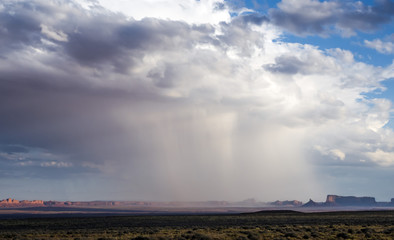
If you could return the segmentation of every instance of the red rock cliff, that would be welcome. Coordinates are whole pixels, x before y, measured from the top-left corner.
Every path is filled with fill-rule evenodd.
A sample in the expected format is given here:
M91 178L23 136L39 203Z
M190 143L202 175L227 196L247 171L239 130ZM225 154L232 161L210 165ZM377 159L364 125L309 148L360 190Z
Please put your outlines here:
M328 195L327 196L325 204L325 205L332 206L372 206L376 205L376 201L374 197L362 197L348 196Z

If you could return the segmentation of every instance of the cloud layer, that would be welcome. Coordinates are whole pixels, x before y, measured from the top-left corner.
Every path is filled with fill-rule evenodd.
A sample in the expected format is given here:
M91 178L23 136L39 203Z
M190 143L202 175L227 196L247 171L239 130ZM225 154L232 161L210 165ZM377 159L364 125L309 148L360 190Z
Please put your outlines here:
M357 62L351 52L340 49L322 50L314 46L283 42L277 24L300 34L312 32L323 33L326 24L333 24L333 13L339 8L343 10L335 26L350 32L375 28L361 24L365 15L377 25L389 21L388 13L377 18L380 12L389 11L391 2L383 1L371 8L355 3L304 1L300 6L293 1L282 1L270 14L270 18L254 14L229 17L228 8L223 1L189 1L182 6L188 11L197 6L202 13L186 20L148 17L133 17L106 9L96 3L61 1L6 1L0 8L0 130L0 162L2 169L0 177L32 179L62 179L76 184L66 198L89 198L111 194L113 199L193 200L222 199L236 200L252 196L265 200L290 197L295 198L325 194L324 183L316 177L315 166L358 166L375 168L393 166L394 138L392 129L385 128L392 107L390 100L366 97L366 93L382 89L381 82L393 77L393 65L383 68ZM75 187L83 178L106 183L98 186ZM301 6L314 16L300 15L295 8ZM218 13L217 18L204 20L203 16ZM356 6L360 16L349 14ZM79 192L90 191L90 196Z
M274 23L292 32L300 35L313 34L318 34L325 35L333 33L339 33L344 36L356 35L356 31L370 32L376 30L383 24L391 22L394 14L394 3L389 0L384 0L376 1L374 5L367 5L360 1L328 1L306 0L284 0L278 3L278 9L271 9L270 15Z

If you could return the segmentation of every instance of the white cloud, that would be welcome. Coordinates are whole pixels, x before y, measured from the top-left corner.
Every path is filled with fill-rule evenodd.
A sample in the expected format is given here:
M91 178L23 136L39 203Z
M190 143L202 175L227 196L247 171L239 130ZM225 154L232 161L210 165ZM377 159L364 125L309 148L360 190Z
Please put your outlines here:
M127 0L119 0L115 1L109 0L99 0L95 2L84 0L79 0L85 7L89 8L98 4L114 12L118 12L138 20L147 17L152 17L167 20L178 20L185 21L189 23L209 23L216 24L223 21L228 22L230 19L230 15L228 9L224 0L202 0L198 1L194 0L175 0L171 1L159 0L135 0L131 1Z
M343 161L344 159L345 161L346 154L340 150L338 149L332 149L330 152L333 156Z
M365 46L376 50L377 51L384 54L393 54L394 52L394 42L390 41L383 41L380 39L375 39L371 41L368 40L364 40L364 42Z
M374 107L371 109L369 111L366 118L366 123L369 129L370 129L376 132L383 128L383 127L388 123L390 115L391 103L389 100L385 99L373 99Z
M366 155L368 157L378 164L382 165L383 166L390 166L394 165L394 151L387 152L380 149L375 150L377 151L371 152L367 152Z
M326 147L321 146L317 145L313 148L319 152L324 156L328 156L333 159L335 160L339 160L344 161L346 156L346 154L342 151L339 149L329 149Z

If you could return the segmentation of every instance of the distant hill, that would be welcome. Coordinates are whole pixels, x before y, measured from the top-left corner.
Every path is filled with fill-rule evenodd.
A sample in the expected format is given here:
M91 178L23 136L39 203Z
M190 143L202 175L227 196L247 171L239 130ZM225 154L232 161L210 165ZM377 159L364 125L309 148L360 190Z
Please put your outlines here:
M377 203L374 197L362 197L348 196L328 195L325 203L326 205L339 206L375 206Z
M8 198L0 201L0 208L41 207L128 207L147 208L145 207L153 208L157 207L164 208L217 208L231 206L231 203L224 201L207 201L185 202L168 202L134 201L60 201L26 200L19 200Z
M375 198L373 197L363 197L349 196L327 195L326 201L324 202L315 202L311 200L302 206L305 207L389 207L394 206L394 199L391 199L391 202L376 202Z
M277 201L270 203L270 205L280 207L280 206L285 207L297 207L302 206L302 202L297 200L293 200L289 201L288 200L284 201L281 201L277 200Z
M304 207L319 207L323 206L324 203L322 203L314 202L311 198L308 202L301 206Z
M14 199L8 198L6 199L0 200L0 207L27 207L38 206L42 206L44 205L44 201L40 200L31 200L33 201L25 200L21 200L21 201Z
M340 195L327 195L326 202L315 202L311 199L305 204L297 200L276 201L267 203L259 202L253 199L249 199L239 202L215 201L176 202L131 201L54 201L32 200L17 200L9 198L0 201L0 208L14 208L37 207L116 207L149 208L217 208L240 207L246 208L250 207L267 208L284 209L302 207L380 207L394 207L394 198L392 198L390 202L377 202L374 197L338 196Z

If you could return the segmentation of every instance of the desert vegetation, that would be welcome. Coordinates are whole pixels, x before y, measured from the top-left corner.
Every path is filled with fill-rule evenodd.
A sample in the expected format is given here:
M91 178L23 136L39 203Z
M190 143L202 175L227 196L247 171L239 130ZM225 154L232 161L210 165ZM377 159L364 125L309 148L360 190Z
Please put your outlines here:
M77 217L10 219L0 220L0 239L103 239L228 239L394 239L394 211L358 212L305 213L283 211L281 212L265 212L250 214L222 215L183 215L161 216L123 216L101 217Z

